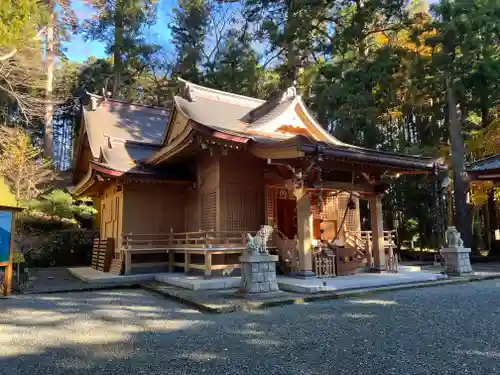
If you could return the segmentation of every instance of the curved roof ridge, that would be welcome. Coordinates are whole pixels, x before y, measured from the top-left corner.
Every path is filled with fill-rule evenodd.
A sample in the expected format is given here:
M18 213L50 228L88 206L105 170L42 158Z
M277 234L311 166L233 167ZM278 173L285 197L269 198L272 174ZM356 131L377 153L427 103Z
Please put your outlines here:
M136 106L140 107L169 111L172 103L171 104L170 102L168 106L156 106L147 104L139 103L132 101L128 101L111 97L104 97L104 96L86 91L86 95L97 99L101 99L104 101L116 102L117 103Z
M191 97L194 93L194 98L191 99L196 101L196 96L199 96L203 98L222 101L221 98L226 98L230 101L227 102L233 102L233 104L238 104L233 101L238 101L257 106L265 102L264 100L242 95L223 91L199 85L183 79L181 78L177 78L180 82L184 83L185 89L189 90L189 94ZM209 95L202 95L207 94Z

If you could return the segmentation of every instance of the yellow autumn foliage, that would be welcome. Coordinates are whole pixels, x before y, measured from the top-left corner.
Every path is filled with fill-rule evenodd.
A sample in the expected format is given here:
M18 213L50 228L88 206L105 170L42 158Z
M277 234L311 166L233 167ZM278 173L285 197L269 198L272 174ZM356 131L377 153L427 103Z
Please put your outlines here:
M480 206L486 204L488 199L488 193L492 191L493 187L494 187L492 181L474 181L470 183L469 187L470 199L470 203L476 206Z

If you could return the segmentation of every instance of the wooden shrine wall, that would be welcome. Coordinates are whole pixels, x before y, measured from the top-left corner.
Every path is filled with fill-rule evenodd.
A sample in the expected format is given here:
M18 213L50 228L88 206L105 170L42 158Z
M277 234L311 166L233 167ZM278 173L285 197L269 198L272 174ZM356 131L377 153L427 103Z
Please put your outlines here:
M172 227L175 232L183 232L186 230L185 225L185 211L186 193L187 189L185 185L170 184L162 183L128 183L124 185L124 201L123 234L136 233L153 234L168 233Z
M219 166L220 183L219 186L219 228L223 231L236 231L257 230L261 225L265 223L265 210L264 197L265 193L264 170L265 162L249 154L236 152L230 154L220 157Z
M218 230L217 222L218 214L218 199L219 177L219 156L211 156L207 153L202 154L198 162L198 173L197 171L198 181L197 185L198 189L198 210L192 209L197 212L198 218L194 220L200 224L192 230Z

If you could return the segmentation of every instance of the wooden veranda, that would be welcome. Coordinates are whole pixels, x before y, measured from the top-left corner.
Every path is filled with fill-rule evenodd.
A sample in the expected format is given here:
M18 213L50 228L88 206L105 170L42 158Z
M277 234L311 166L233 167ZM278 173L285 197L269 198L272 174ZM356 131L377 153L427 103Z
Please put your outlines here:
M109 271L116 274L124 273L126 275L134 273L134 269L141 268L163 267L170 272L182 270L185 274L194 270L201 271L206 278L211 278L214 270L229 274L240 267L239 257L246 248L247 234L255 235L257 231L225 231L221 232L213 231L203 231L176 233L172 231L164 234L153 234L131 233L123 235L120 250L116 252ZM369 267L373 266L372 247L372 231L360 231L356 233L348 232L346 244L346 248L355 250L345 254L356 254L348 260L343 258L343 254L333 254L329 256L318 250L311 253L314 271L318 277L330 277L344 274L339 269L339 264L351 263L358 267ZM297 238L289 239L281 232L277 228L269 241L268 247L271 252L280 256L279 266L283 273L293 274L299 271L299 242ZM386 269L391 270L397 270L397 264L392 253L394 242L394 231L384 231L384 241L387 257ZM134 258L136 254L141 255L150 254L160 256L153 260L147 262L141 261L137 262Z

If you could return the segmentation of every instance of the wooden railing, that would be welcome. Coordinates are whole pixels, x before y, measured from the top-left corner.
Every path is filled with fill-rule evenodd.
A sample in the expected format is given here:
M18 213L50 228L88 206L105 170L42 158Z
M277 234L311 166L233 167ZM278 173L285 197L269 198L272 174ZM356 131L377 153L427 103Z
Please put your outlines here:
M372 249L373 245L373 236L372 231L350 231L346 229L344 231L344 239L345 245L356 249L357 256L361 257L363 256L368 258L367 263L367 267L373 267L373 253ZM394 256L395 238L396 233L393 229L389 231L383 231L384 245L384 249L387 255L386 258L386 268L392 272L398 272L398 259Z
M371 251L371 249L373 238L373 236L372 231L353 231L350 233L352 233L358 237L367 244ZM394 246L396 233L393 229L389 231L383 231L384 243L384 245L386 248L390 246Z
M333 253L330 257L320 252L313 255L313 268L315 273L317 277L321 278L322 277L336 277L336 267L335 260L336 262L336 257Z
M183 267L186 273L191 269L203 270L206 277L211 277L212 271L217 270L227 270L241 267L239 262L230 264L212 264L212 255L219 255L240 254L246 247L247 240L246 235L247 231L204 231L175 233L172 229L169 233L157 234L147 234L131 233L123 235L121 253L123 254L125 274L130 274L135 266L157 265L167 266L171 272L174 267ZM154 253L169 253L168 262L140 263L132 263L132 254L151 254ZM199 260L191 260L193 254L203 255L204 259L204 263L197 263ZM175 254L181 254L184 260L181 262L175 260ZM255 235L256 231L249 233Z
M170 233L158 234L140 234L134 233L124 234L122 242L124 250L134 249L134 251L160 249L191 248L195 249L214 248L242 248L246 246L246 232L238 231L209 231L187 232L178 233L171 231ZM251 235L256 235L254 231Z
M398 255L393 253L394 252L390 252L386 257L386 270L390 272L396 273L399 272L399 262Z
M371 243L367 243L366 239L362 239L361 237L357 235L357 232L353 232L346 230L344 232L344 242L345 246L350 247L355 249L356 251L355 257L361 262L366 258L366 267L372 267L371 247Z

